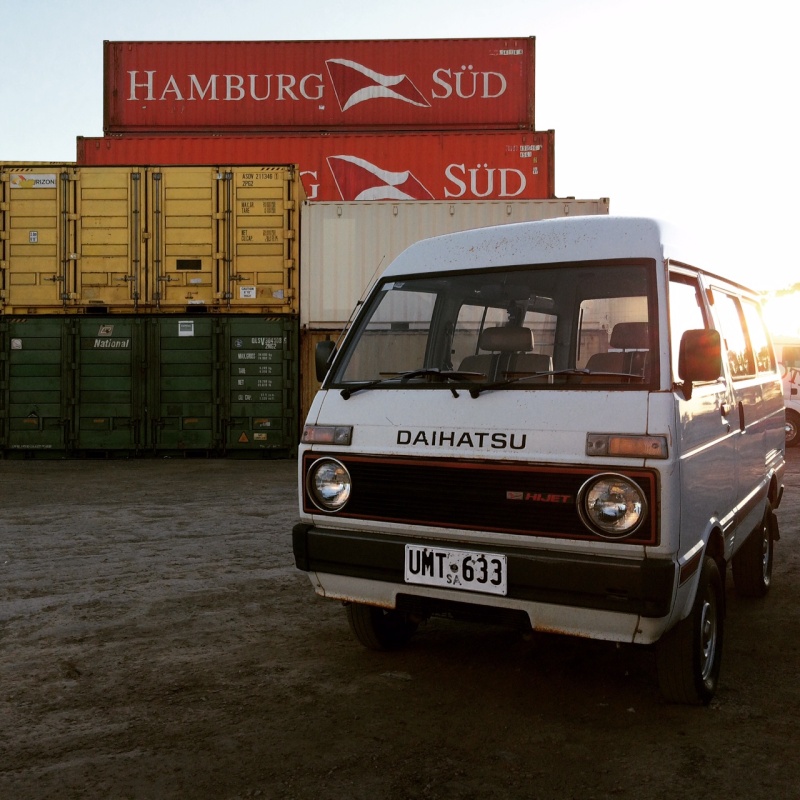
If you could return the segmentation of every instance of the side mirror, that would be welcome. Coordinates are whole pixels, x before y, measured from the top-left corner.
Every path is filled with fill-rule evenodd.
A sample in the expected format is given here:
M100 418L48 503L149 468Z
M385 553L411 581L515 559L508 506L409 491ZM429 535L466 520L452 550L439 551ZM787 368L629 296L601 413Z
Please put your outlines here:
M335 351L335 342L331 340L325 340L317 343L315 351L315 363L317 381L322 382L326 376Z
M712 329L686 330L681 337L678 364L678 375L683 381L683 391L687 400L691 398L692 392L692 383L717 380L722 373L722 363L721 340L718 331Z

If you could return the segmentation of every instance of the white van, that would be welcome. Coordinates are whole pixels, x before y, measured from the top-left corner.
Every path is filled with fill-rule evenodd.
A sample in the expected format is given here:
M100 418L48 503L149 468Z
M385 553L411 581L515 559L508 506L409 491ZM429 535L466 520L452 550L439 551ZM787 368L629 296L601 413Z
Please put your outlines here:
M740 595L763 596L770 584L784 469L784 409L775 355L754 293L703 269L675 235L657 221L635 218L583 217L514 224L440 236L413 244L390 264L366 300L340 347L325 341L317 348L318 370L325 378L308 414L299 454L300 520L292 532L296 565L307 572L318 595L344 602L352 631L364 646L379 649L401 646L431 614L520 620L533 630L656 646L660 687L669 702L708 704L717 687L722 649L727 567Z
M792 447L800 445L800 339L775 339L775 346L776 354L783 384L786 421L786 445Z

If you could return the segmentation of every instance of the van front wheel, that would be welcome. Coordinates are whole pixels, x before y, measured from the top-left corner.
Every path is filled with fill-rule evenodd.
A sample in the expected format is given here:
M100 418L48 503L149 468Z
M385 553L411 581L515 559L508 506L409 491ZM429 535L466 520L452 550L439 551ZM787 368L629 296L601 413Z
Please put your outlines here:
M703 562L696 597L690 614L662 637L656 647L659 685L663 696L668 702L695 705L707 705L711 700L717 688L722 657L724 600L722 579L716 562L706 555Z
M346 608L347 618L351 631L359 642L365 647L372 650L384 650L397 649L408 643L418 626L416 622L403 612L357 603L347 603Z

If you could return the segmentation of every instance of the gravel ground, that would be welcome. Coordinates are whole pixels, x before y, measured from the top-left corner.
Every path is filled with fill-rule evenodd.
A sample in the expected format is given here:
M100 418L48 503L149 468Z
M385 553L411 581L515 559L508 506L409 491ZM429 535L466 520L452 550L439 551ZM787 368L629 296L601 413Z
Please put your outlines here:
M306 576L293 568L290 531L296 519L295 462L175 459L116 461L0 461L0 799L88 798L315 798L330 800L638 798L795 798L800 790L800 690L798 686L800 449L790 451L773 587L766 600L740 600L728 580L729 608L721 686L710 708L673 707L660 700L652 650L546 636L523 637L513 630L435 620L424 626L405 651L390 653L367 652L351 637L341 605L316 598Z

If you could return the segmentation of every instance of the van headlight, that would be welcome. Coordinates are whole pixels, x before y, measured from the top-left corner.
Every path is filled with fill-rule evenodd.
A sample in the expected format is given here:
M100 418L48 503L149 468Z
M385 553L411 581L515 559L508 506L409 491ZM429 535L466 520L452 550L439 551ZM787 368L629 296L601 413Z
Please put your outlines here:
M351 490L351 477L345 466L337 460L330 458L321 458L311 464L307 474L306 483L307 493L314 504L321 510L327 512L335 512L341 510L349 499Z
M637 484L622 475L614 474L601 474L585 482L578 493L578 510L584 524L595 533L606 538L617 539L626 537L634 533L641 525L647 514L647 502L643 491Z

